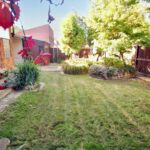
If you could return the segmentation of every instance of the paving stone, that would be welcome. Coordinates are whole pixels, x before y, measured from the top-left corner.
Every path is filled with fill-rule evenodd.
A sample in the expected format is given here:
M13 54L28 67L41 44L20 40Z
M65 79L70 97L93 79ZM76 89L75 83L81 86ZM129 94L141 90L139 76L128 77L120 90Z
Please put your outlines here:
M4 138L0 139L0 150L6 150L9 144L10 144L10 140L7 138Z
M14 91L8 95L4 98L0 100L0 112L1 112L12 103L16 101L17 97L21 95L23 92L23 91L18 92L14 92ZM1 150L1 149L0 148L0 150Z
M0 92L0 100L4 98L12 92L12 90L10 89L6 89L1 91Z

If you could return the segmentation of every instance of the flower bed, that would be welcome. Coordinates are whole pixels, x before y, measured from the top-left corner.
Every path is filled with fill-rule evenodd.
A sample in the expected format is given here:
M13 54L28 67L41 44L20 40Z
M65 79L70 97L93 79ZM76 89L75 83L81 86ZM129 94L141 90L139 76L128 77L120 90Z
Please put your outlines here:
M24 63L18 65L16 70L13 71L9 73L8 77L4 80L2 84L0 84L0 90L5 90L7 88L13 88L15 90L21 90L25 88L27 86L31 85L31 86L35 84L38 80L39 76L39 71L37 65L36 65L31 61L26 60L25 62L24 60Z

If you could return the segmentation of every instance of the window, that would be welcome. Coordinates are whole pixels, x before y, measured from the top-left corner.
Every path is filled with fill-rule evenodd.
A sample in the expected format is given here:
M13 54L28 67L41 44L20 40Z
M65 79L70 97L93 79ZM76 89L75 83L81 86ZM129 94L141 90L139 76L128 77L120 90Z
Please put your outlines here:
M39 53L44 52L44 46L39 46Z

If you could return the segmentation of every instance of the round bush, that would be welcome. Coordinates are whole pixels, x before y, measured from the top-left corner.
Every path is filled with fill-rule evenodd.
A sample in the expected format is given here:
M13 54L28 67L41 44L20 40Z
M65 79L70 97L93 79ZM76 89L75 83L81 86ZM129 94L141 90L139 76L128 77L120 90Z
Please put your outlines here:
M115 79L126 78L130 78L135 77L135 71L134 67L130 66L126 66L121 68L110 67L99 65L92 65L89 69L89 74L90 76L94 76L99 77L105 79L113 79L111 78Z
M124 65L124 64L120 59L116 58L103 58L103 63L102 64L108 67L122 68Z
M105 79L112 78L110 77L114 76L116 76L114 75L118 73L118 69L112 67L108 67L100 65L92 65L89 69L89 75L94 76L95 76Z

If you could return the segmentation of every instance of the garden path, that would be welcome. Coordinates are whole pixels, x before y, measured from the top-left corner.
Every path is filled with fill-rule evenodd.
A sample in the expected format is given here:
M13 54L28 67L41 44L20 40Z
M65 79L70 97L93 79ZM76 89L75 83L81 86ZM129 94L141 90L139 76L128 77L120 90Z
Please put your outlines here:
M150 77L145 76L141 75L138 75L137 78L143 81L150 83Z
M16 98L21 95L22 92L10 91L9 89L9 92L6 96L1 99L0 100L0 112L1 112L12 103L15 102Z
M59 64L53 63L47 66L41 66L41 70L43 71L54 72L62 72L62 68Z

